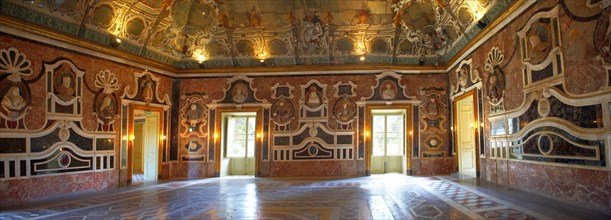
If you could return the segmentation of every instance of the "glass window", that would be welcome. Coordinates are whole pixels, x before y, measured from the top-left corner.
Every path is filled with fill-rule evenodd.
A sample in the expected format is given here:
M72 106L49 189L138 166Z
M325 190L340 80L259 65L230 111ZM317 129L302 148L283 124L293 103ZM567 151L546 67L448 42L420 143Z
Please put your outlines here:
M385 155L394 156L399 156L404 154L404 139L405 135L404 128L404 116L401 114L394 114L390 115L373 115L372 138L372 154L375 156L381 156Z
M255 116L231 116L227 118L227 128L226 157L254 157L255 139Z

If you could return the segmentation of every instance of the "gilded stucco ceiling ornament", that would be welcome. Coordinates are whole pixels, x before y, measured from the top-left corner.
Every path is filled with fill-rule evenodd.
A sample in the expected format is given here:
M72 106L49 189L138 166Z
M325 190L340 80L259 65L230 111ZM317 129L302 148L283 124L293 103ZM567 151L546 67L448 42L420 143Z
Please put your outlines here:
M411 53L414 55L443 55L452 46L453 42L462 32L458 24L446 10L440 1L434 0L399 0L396 4L392 6L394 14L393 22L396 26L400 26L404 34L405 39L411 43ZM431 7L433 15L434 22L421 28L414 27L414 24L409 24L405 22L410 16L410 8L415 4L419 4L419 7ZM450 32L454 32L456 36L452 38L447 34Z
M212 0L203 0L198 2L192 1L174 1L171 6L169 16L165 19L169 24L163 35L163 40L160 40L161 44L156 46L160 47L163 51L168 52L174 56L184 58L194 56L195 51L203 49L212 40L214 33L219 31L229 26L227 17L223 12L218 1Z
M328 36L328 25L324 25L319 17L316 13L306 9L303 21L300 32L301 40L300 39L301 48L302 52L307 55L321 54L327 51L328 47L328 43L326 39Z
M427 60L423 64L443 63L456 54L470 39L458 41L487 11L493 9L497 12L508 7L505 0L420 0L360 1L356 4L344 4L333 1L326 2L297 0L279 1L227 0L105 0L86 1L82 0L66 1L35 0L41 7L24 0L6 2L6 12L20 7L28 11L22 15L11 15L18 19L28 20L26 13L45 18L36 22L61 31L66 27L63 22L78 27L76 31L84 34L69 33L110 46L181 69L192 69L214 67L259 66L260 51L267 51L272 61L266 64L277 66L337 64L352 64L360 62L352 56L366 54L368 63L417 65L419 57ZM250 40L256 48L253 54L234 49L242 40ZM277 54L271 54L272 44L267 44L274 39L284 40L286 45L275 40ZM395 32L400 32L396 42ZM58 7L65 12L53 9ZM124 45L116 40L123 40Z

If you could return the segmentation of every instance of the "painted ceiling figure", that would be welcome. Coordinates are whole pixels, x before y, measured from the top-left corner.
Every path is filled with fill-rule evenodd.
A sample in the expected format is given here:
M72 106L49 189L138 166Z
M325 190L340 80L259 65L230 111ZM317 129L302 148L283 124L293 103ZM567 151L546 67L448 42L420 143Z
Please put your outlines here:
M228 19L226 15L219 9L221 8L215 8L215 10L217 17L218 26L221 27L229 27Z
M2 107L6 110L9 117L13 118L19 114L19 113L23 108L27 104L25 99L21 96L19 87L17 86L12 86L4 96L1 102Z
M370 19L372 18L371 12L366 3L363 3L363 5L361 9L357 9L355 14L353 18L357 20L357 24L368 24Z
M286 15L286 19L287 23L293 26L297 25L298 18L297 20L296 16L295 18L294 11L289 11L287 17Z
M324 23L328 25L330 25L334 18L332 15L333 14L329 11L327 11L324 16L323 19Z
M262 20L260 14L256 11L256 7L254 6L253 6L248 13L248 20L250 23L251 27L261 27L262 23Z

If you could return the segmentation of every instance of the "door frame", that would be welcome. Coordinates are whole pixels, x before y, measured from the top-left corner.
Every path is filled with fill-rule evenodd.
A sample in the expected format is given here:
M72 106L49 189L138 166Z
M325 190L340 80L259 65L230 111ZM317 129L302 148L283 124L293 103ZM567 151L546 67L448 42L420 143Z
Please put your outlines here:
M405 135L404 139L405 143L405 164L404 171L406 174L410 174L412 170L412 154L413 148L412 144L413 136L413 117L412 113L413 105L411 104L385 105L381 104L379 105L365 105L365 111L364 130L365 134L363 134L365 138L365 159L366 175L371 175L372 171L372 137L371 139L372 131L372 127L373 117L372 110L380 110L384 109L393 110L405 110Z
M244 107L240 108L228 107L217 107L216 110L215 117L214 132L213 136L215 153L214 155L215 165L215 177L220 177L221 175L222 150L221 132L225 132L222 130L223 116L226 113L256 112L255 122L256 120L255 133L255 176L259 176L260 170L261 153L263 140L265 136L263 127L263 119L264 107L252 107Z
M473 101L473 129L470 131L474 133L474 141L475 155L476 177L480 177L480 156L479 129L481 129L479 123L479 118L478 111L479 113L478 105L479 101L476 92L475 94L476 89L468 91L463 94L459 96L455 97L452 103L453 111L453 118L452 123L453 129L451 129L453 140L454 146L455 146L452 153L456 156L456 172L460 172L460 161L458 137L458 126L457 114L458 110L457 105L459 101L472 97Z
M154 107L133 103L129 103L129 110L127 122L128 124L128 132L129 136L127 152L127 184L130 185L132 184L133 167L133 140L132 138L134 134L134 114L135 110L149 111L159 113L158 121L159 129L158 133L159 135L158 142L157 173L157 180L161 179L162 167L163 147L164 137L167 134L163 134L163 129L166 123L164 116L164 109L159 107Z

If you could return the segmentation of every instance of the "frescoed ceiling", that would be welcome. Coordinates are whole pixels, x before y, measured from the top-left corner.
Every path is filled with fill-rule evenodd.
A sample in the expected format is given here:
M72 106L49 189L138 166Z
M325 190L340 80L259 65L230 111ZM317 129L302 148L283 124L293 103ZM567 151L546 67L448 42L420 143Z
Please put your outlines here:
M178 69L193 69L227 67L315 65L335 65L363 63L397 65L445 64L479 32L511 4L512 0L11 0L0 2L0 14L38 24L72 35L173 66Z

